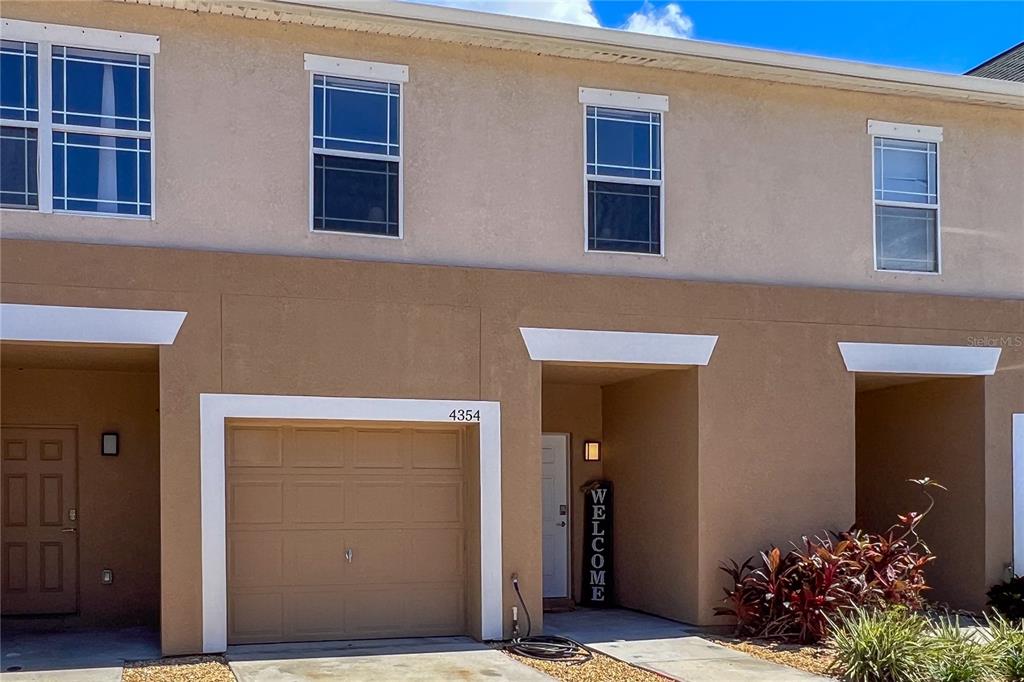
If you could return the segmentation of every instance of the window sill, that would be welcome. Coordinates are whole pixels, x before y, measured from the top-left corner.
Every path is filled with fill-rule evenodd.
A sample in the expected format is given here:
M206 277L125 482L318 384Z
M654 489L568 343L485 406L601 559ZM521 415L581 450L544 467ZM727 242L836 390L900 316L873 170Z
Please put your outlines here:
M400 241L404 240L404 235L400 229L400 235L385 235L364 233L344 231L329 230L310 228L310 234L336 236L361 237Z
M877 273L884 274L911 275L932 276L937 276L942 274L941 270L933 272L925 271L904 270L890 269L883 269L876 266L873 270Z
M650 258L666 258L665 253L649 253L625 251L603 250L598 250L585 248L584 254L591 254L619 256L634 256Z

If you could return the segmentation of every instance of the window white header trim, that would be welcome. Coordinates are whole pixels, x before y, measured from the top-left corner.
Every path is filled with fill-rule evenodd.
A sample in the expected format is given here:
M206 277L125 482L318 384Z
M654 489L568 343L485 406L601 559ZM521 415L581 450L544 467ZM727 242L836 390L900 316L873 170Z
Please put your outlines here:
M521 327L520 331L532 360L545 361L640 364L685 365L707 365L718 339L718 335L706 335L540 328Z
M0 339L7 341L34 341L88 343L168 345L173 343L186 316L186 312L177 311L28 305L4 303L0 305Z
M305 70L327 75L400 83L406 83L409 79L409 66L401 65L348 59L316 55L306 53L304 57Z
M637 109L660 112L667 112L669 108L669 100L668 96L591 88L579 87L579 102L586 105L605 106L616 108Z
M995 347L839 342L838 346L848 371L854 372L977 376L994 375L1002 349Z
M867 120L867 133L871 135L876 136L937 143L943 140L943 127L886 122L873 120Z
M103 29L24 21L4 18L0 24L0 35L3 39L37 43L44 42L55 44L135 53L156 54L160 51L160 36L108 30Z

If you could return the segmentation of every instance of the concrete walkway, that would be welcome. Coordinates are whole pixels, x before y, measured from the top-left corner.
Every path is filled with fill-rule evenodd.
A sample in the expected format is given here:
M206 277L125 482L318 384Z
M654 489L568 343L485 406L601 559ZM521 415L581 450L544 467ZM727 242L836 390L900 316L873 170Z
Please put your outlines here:
M762 660L722 646L701 637L701 629L641 613L619 609L602 610L581 609L571 612L545 614L545 633L569 637L609 656L682 682L741 682L746 681L771 682L807 682L826 678Z
M34 631L29 627L24 627L15 619L5 619L2 631L2 665L0 678L4 682L120 682L124 660L158 659L161 655L158 632L147 628L131 628L99 630Z
M226 655L238 682L298 682L341 679L380 682L399 680L406 682L433 682L437 680L476 680L492 682L550 682L551 678L487 646L464 637L439 637L431 638L373 640L296 644L231 646Z

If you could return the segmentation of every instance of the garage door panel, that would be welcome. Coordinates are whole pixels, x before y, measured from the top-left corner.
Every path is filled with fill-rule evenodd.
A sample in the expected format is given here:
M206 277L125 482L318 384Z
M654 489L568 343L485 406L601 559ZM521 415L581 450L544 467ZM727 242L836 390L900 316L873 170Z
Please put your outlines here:
M461 480L452 480L448 481L418 481L412 485L412 520L416 523L444 523L461 524L463 519L463 486Z
M409 430L381 430L355 429L352 458L354 468L364 469L381 468L402 468L408 466L410 438Z
M236 642L250 642L279 641L284 637L283 598L281 592L242 592L234 594L229 607L229 640Z
M283 506L283 487L281 479L253 479L240 477L228 484L227 500L228 508L228 522L235 524L276 524L284 521Z
M319 590L312 592L294 592L288 595L285 605L285 630L290 639L301 640L332 639L346 637L344 614L345 593L340 590L325 591Z
M284 465L290 467L343 467L345 463L344 449L345 431L340 428L329 429L323 428L296 428L285 430L285 450Z
M346 580L351 583L371 584L393 582L404 580L407 572L413 569L412 564L415 560L415 553L411 552L407 534L404 530L376 529L349 531L347 535L350 546L353 550L353 557L346 573Z
M417 469L462 469L461 435L458 431L418 430L413 432L412 457L412 466Z
M345 601L345 616L346 628L353 637L382 637L410 631L406 620L406 603L409 591L403 584L396 586L368 587L363 586L351 588Z
M285 568L283 580L285 584L305 586L341 584L344 579L346 540L346 532L335 530L303 530L283 532L284 544Z
M231 585L240 587L280 585L284 579L283 558L283 537L279 531L236 531L229 534L228 545L228 572Z
M464 558L463 554L464 542L464 533L462 529L419 529L409 534L413 557L416 557L415 573L419 580L432 582L447 581L463 576Z
M289 480L284 487L284 519L289 524L308 524L341 523L345 522L345 482L340 476L309 480Z
M465 634L465 528L464 435L459 428L319 422L251 422L229 425L227 468L229 643L242 643Z
M356 524L372 523L377 524L392 524L404 522L406 518L408 491L404 478L395 478L391 479L349 479L349 493L346 500L346 516L349 523Z
M463 586L461 582L445 585L439 585L417 590L410 595L407 600L410 627L419 631L435 631L448 632L457 631L463 628L465 610Z
M227 465L237 467L243 466L262 467L278 467L282 464L281 441L281 429L272 427L235 427L230 432L231 438Z

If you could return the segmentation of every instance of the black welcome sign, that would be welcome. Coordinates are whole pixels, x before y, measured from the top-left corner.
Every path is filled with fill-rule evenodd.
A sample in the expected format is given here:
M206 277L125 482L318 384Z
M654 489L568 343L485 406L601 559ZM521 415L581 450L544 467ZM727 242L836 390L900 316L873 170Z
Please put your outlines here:
M584 486L584 543L582 581L583 586L581 604L594 607L611 606L613 597L612 584L612 484L608 481L593 481Z

